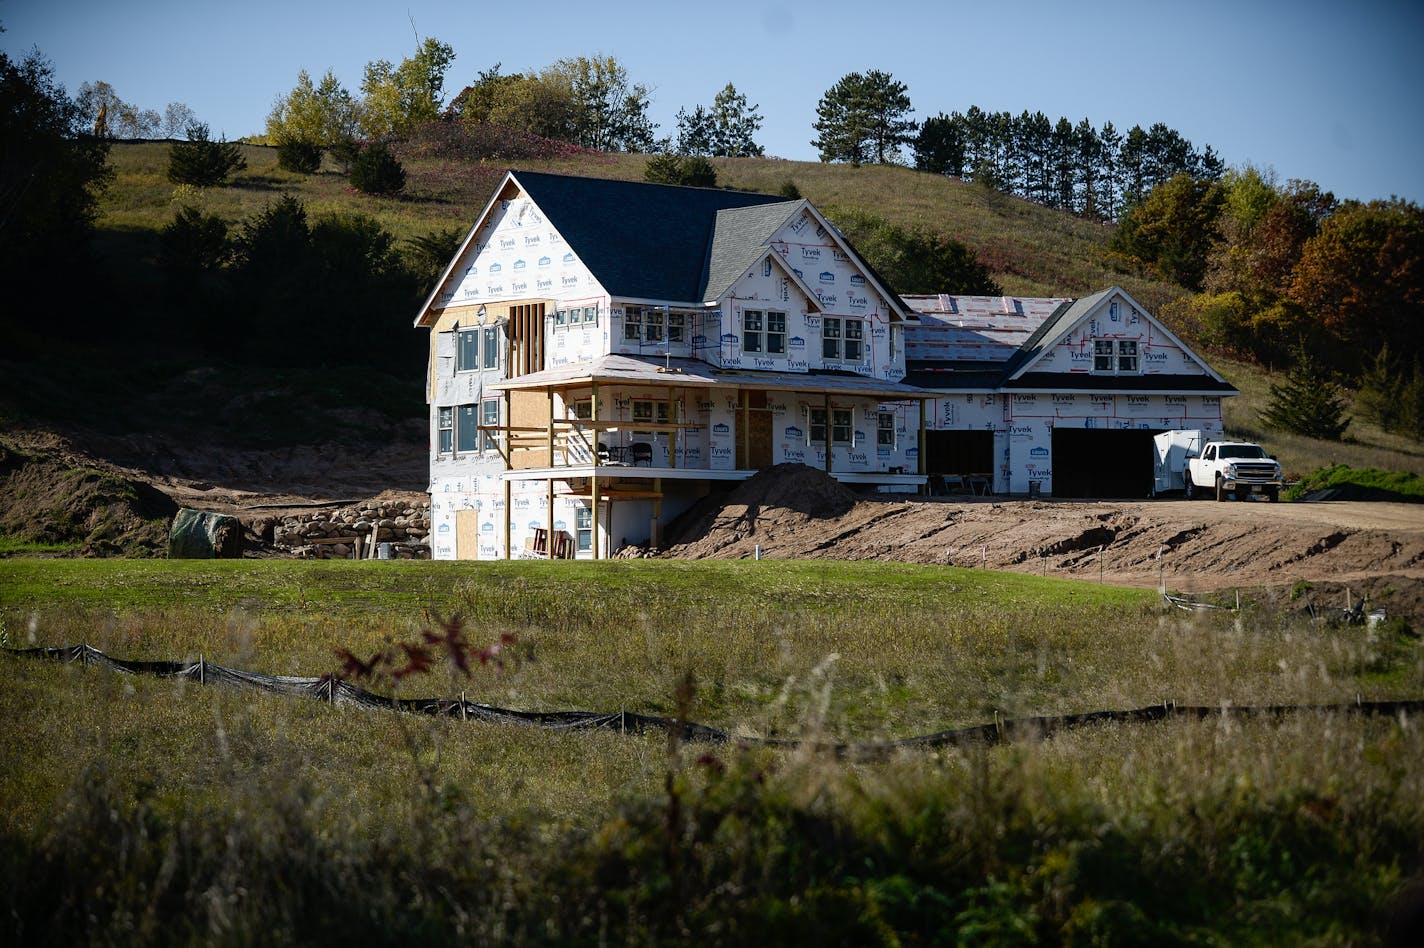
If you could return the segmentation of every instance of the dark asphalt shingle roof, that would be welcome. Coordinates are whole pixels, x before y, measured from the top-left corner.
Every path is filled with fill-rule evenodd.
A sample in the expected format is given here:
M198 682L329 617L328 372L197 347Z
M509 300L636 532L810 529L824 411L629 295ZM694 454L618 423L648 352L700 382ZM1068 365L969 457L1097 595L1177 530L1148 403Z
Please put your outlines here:
M703 288L704 300L717 299L735 283L761 254L777 230L803 206L803 201L784 201L776 204L721 209L716 212L715 227L707 260L706 277Z
M608 293L623 298L702 302L718 212L782 204L784 221L790 203L780 196L570 176L515 170L513 176ZM747 226L758 224L776 212L746 215ZM719 271L729 263L719 260Z

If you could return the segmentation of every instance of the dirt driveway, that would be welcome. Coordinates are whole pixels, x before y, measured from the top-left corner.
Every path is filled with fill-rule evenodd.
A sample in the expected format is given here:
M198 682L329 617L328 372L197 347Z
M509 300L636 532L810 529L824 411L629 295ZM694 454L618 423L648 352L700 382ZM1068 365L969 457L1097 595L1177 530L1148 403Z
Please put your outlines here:
M893 499L856 495L815 473L789 474L790 484L754 478L680 523L681 537L667 554L680 557L749 557L760 545L763 556L879 560L996 568L1154 588L1160 584L1186 594L1236 588L1291 588L1303 581L1320 584L1329 596L1349 594L1392 599L1400 609L1424 619L1424 505L1338 501L1311 503L1161 500L1084 501L954 497Z

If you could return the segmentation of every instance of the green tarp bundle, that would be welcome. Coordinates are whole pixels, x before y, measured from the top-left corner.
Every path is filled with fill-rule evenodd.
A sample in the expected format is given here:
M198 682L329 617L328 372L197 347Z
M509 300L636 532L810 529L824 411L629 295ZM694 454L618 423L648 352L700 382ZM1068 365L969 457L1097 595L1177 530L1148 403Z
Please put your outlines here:
M242 530L240 522L234 516L182 508L177 512L170 533L167 557L175 559L239 558L242 553Z

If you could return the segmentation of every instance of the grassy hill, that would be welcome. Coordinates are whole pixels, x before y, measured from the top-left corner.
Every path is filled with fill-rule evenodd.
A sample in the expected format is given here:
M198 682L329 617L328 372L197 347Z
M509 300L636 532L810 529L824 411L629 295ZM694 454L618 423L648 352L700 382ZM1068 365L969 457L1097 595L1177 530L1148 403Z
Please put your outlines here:
M149 302L163 299L165 281L155 264L161 230L185 204L239 224L289 194L303 203L311 220L352 212L373 218L401 244L412 238L471 225L507 166L641 181L646 157L562 150L506 160L471 160L460 144L431 138L401 146L409 181L402 197L375 197L358 193L329 165L312 177L282 171L272 147L242 145L247 166L228 186L201 190L171 185L166 176L169 147L162 143L115 143L109 157L115 176L100 205L97 235L84 266L86 284L103 291L104 303L84 307L103 332L75 332L57 346L54 334L13 327L0 358L0 424L95 434L89 441L102 451L105 436L139 432L199 440L219 438L238 443L314 444L339 434L375 450L404 425L418 438L424 409L418 368L422 344L412 328L410 349L385 370L350 372L314 357L312 366L226 365L165 326L150 330ZM868 211L900 225L935 229L968 244L1008 294L1076 297L1118 283L1154 312L1185 291L1145 275L1120 272L1111 265L1105 249L1114 229L969 183L897 167L836 165L771 159L715 159L722 186L775 193L791 182L801 194L833 215L837 209ZM1244 394L1226 405L1228 431L1265 442L1293 472L1306 473L1325 461L1424 473L1420 446L1355 421L1342 445L1262 432L1256 418L1268 395L1269 374L1243 362L1212 360ZM254 411L248 391L263 393L264 404L283 409ZM415 313L391 312L390 319L404 325ZM357 426L343 418L353 411L362 416ZM194 311L194 324L209 315ZM86 370L69 371L78 360Z
M1170 284L1115 270L1106 261L1105 247L1112 228L969 183L898 167L842 165L757 158L713 159L722 186L775 194L788 181L820 208L864 209L901 225L939 230L971 247L1008 294L1042 296L1078 296L1118 283L1153 311L1184 292ZM374 217L400 239L454 226L470 227L506 167L642 181L646 156L589 154L553 159L471 162L450 156L437 147L406 146L402 156L409 177L405 196L387 199L359 194L328 165L318 175L302 176L279 169L274 148L241 145L248 167L227 187L198 192L175 188L166 179L168 146L159 143L115 144L110 157L117 176L101 204L101 230L131 238L158 232L185 201L229 219L246 218L285 192L303 200L312 216L354 211Z

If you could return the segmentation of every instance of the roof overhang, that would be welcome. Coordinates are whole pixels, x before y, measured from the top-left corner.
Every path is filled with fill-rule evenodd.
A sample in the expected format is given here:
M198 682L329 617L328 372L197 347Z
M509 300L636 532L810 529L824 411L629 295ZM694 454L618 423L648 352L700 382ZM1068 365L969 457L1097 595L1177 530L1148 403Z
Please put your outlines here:
M719 369L697 360L608 355L591 362L575 363L488 384L487 390L517 391L566 389L595 383L688 388L745 388L792 391L810 394L874 396L898 400L934 398L935 394L902 383L841 372L782 373L757 370Z

